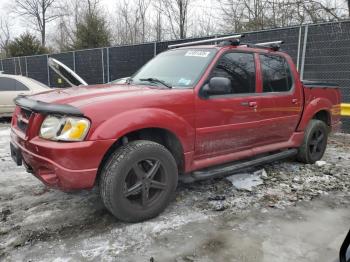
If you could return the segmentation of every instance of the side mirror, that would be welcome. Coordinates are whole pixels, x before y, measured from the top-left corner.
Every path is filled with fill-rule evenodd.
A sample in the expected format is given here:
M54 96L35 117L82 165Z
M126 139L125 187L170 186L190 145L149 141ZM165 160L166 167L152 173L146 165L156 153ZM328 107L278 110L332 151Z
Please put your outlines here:
M231 80L225 77L214 77L210 79L209 83L204 86L203 89L203 94L207 95L205 96L216 95L221 95L233 93L232 92Z

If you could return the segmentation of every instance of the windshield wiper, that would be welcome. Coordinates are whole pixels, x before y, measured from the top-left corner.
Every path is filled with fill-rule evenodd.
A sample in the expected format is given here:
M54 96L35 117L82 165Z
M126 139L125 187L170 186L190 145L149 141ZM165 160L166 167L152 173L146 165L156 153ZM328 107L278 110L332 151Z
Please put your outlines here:
M138 80L143 81L147 81L153 83L151 82L155 83L159 83L166 87L171 89L173 87L162 80L155 78L142 78Z
M133 79L134 78L130 77L126 79L126 84L130 85L133 81Z

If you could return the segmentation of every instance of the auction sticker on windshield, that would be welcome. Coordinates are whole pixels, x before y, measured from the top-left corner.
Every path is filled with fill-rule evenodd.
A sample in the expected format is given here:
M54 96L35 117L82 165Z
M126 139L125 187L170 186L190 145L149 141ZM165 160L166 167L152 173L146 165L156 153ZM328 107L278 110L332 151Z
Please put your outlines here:
M185 56L198 57L209 57L207 56L211 53L210 52L204 51L195 51L191 50L193 51L187 51L185 55Z

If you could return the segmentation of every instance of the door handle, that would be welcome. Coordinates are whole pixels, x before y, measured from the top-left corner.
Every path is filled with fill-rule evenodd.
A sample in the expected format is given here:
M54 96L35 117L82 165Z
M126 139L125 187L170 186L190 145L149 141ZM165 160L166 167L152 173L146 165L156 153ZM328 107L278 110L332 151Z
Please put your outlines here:
M244 106L251 107L255 107L253 108L257 107L257 102L253 101L255 102L249 102L245 101L247 102L241 102L241 105Z
M295 104L299 103L298 102L298 99L294 98L293 100L292 98L292 103Z
M253 101L252 102L248 102L248 106L251 107L256 108L257 106L257 102Z

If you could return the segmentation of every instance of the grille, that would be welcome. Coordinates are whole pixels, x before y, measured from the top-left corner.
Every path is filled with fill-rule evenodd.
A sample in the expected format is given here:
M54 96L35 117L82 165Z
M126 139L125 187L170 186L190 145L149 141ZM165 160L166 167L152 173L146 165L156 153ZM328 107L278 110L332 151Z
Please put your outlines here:
M18 129L22 131L24 133L26 133L28 126L30 118L32 114L32 111L22 108L21 108L20 112L17 116L17 125Z

